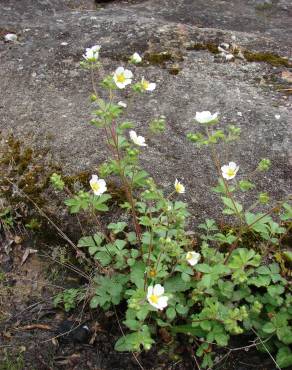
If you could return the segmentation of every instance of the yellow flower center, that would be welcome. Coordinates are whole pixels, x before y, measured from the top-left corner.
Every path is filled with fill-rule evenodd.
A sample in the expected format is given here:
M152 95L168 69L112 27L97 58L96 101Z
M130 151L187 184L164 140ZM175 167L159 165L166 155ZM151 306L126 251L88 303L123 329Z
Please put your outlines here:
M149 276L151 277L155 277L157 273L155 269L149 271Z
M158 296L152 294L151 296L150 294L149 300L154 304L158 304Z
M191 260L192 258L192 254L191 253L187 253L186 258L187 260Z
M95 192L99 191L100 189L100 184L98 183L93 183L91 186L92 190Z
M118 75L117 76L117 81L120 83L124 83L126 79L125 75L122 73Z
M175 188L176 192L180 193L181 192L183 191L183 187L182 184L179 183L175 185Z
M147 80L143 80L142 85L143 89L147 90L149 86L149 82Z
M235 170L230 168L227 170L227 174L230 178L231 177L235 175Z

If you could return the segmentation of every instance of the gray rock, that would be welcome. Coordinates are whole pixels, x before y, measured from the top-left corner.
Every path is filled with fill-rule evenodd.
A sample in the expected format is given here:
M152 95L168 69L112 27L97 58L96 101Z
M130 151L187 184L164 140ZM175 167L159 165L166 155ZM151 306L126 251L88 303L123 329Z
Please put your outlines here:
M220 219L219 204L209 190L216 182L215 168L207 148L198 149L186 139L186 134L197 129L193 119L197 111L207 110L220 112L222 126L232 123L238 124L242 130L242 140L221 153L222 163L234 161L240 165L239 178L253 170L261 158L271 158L273 165L271 171L259 177L258 184L262 191L267 190L276 200L291 192L292 147L291 142L292 124L289 98L263 82L269 77L281 74L285 67L274 67L267 63L252 63L238 59L229 63L215 63L213 54L206 50L191 50L190 45L211 43L217 47L222 42L259 52L272 52L288 58L292 40L291 34L287 25L292 23L290 13L283 10L283 6L291 7L289 1L281 1L281 7L275 4L275 10L269 22L256 14L255 2L230 1L152 0L137 2L115 2L102 9L93 10L93 1L81 1L79 8L69 8L66 0L34 1L1 0L0 29L16 28L20 43L11 45L0 41L0 76L2 93L0 128L4 133L12 131L24 141L40 147L47 144L47 137L51 138L50 149L54 158L61 163L64 171L70 174L86 170L95 172L98 165L108 156L101 133L87 123L91 119L89 97L91 90L88 73L79 69L79 63L85 48L100 43L104 71L108 73L125 64L125 60L136 51L145 56L167 51L172 57L161 64L150 63L131 68L135 75L157 82L157 88L154 92L135 99L127 117L137 123L137 132L147 138L148 148L143 150L142 161L145 167L166 190L171 190L175 179L180 179L186 186L186 194L181 198L188 200L196 222L207 216ZM152 117L165 114L168 125L165 135L158 138L150 137L147 132L147 125ZM116 99L126 101L126 94L123 90ZM178 65L179 73L175 75L170 73ZM281 120L275 120L275 114L280 114ZM243 116L236 115L239 110Z

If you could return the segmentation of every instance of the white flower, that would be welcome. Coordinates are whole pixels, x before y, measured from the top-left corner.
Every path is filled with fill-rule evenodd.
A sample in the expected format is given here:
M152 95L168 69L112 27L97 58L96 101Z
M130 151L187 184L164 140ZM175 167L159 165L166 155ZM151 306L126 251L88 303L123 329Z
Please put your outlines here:
M281 117L280 114L276 114L275 117L278 121Z
M138 136L136 132L133 130L132 129L129 133L129 135L131 139L136 145L141 146L147 146L147 144L145 142L145 138L142 136Z
M192 266L195 266L199 261L201 257L199 253L191 251L189 252L187 252L186 257L187 262Z
M147 297L148 302L154 307L160 310L163 310L166 306L167 308L168 298L168 297L164 295L164 289L160 284L156 284L153 288L153 286L149 286L148 288Z
M126 108L127 106L127 104L125 102L121 101L119 101L118 103L118 107L119 106L123 108Z
M229 180L234 178L236 175L239 169L239 166L235 165L237 164L233 162L229 162L229 164L221 167L222 175L225 179Z
M218 113L219 112L214 113L213 115L208 111L204 111L200 112L196 112L195 120L200 123L202 124L211 122L217 119Z
M7 42L11 41L9 42L13 42L17 41L17 35L13 33L9 33L5 35L4 38L5 41Z
M174 185L175 190L176 192L181 194L184 193L185 193L185 186L180 182L176 179Z
M226 54L224 54L225 59L228 61L233 60L234 59L234 55L230 53Z
M96 196L98 196L104 193L107 189L106 183L105 180L101 179L100 178L99 180L97 175L92 175L92 177L90 181L90 186Z
M101 47L100 45L96 45L90 48L86 48L85 54L83 54L83 58L89 62L96 62L98 60L99 56L99 51Z
M156 87L156 83L151 83L148 81L143 78L145 77L142 77L141 84L143 90L147 91L151 91L155 90Z
M133 75L131 71L123 68L124 67L118 67L114 73L113 79L118 88L123 89L129 84L131 84Z
M141 62L142 60L141 56L136 52L131 56L130 60L131 62L137 64Z

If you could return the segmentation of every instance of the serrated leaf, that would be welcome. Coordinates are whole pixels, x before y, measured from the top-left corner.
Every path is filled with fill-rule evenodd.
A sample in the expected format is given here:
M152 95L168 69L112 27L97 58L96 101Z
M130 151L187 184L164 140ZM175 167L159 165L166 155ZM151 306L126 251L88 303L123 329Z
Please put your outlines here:
M232 214L241 213L243 209L242 205L239 203L229 198L225 197L221 197L222 200L224 204L227 208L228 209L224 209L223 213ZM231 212L233 213L230 213Z
M144 287L144 282L145 264L141 261L137 262L136 262L134 266L131 268L130 279L136 286L139 289L143 289Z
M289 347L286 346L279 349L276 357L276 361L280 368L286 368L290 366L292 366L292 353Z

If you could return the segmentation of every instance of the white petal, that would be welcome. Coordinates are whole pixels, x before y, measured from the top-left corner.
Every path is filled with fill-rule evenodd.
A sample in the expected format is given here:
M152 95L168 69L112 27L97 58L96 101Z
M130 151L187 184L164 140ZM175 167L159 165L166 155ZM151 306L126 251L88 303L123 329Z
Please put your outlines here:
M127 79L131 79L133 77L133 73L129 70L126 69L124 72L124 74Z
M156 86L156 83L150 83L147 89L148 91L152 91L155 90Z
M120 102L119 100L118 105L124 108L128 107L127 106L127 104L125 102L121 101Z
M122 67L118 67L115 72L115 74L119 75L120 74L124 73L124 68Z
M92 175L91 181L93 182L97 182L98 180L98 176L94 174L95 175Z
M153 291L154 295L159 296L163 295L164 291L164 289L160 284L156 284L154 287Z
M229 168L234 169L234 171L237 167L236 163L232 162L229 162Z
M158 301L157 308L161 310L165 308L166 306L167 308L168 303L168 299L170 299L166 296L163 296L159 298Z
M115 81L116 84L118 88L123 89L125 88L126 84L127 83L123 83Z
M129 133L130 138L134 141L138 140L137 139L137 135L135 131L133 130L132 129Z
M149 298L153 293L153 286L149 286L148 289L147 294L147 298Z

